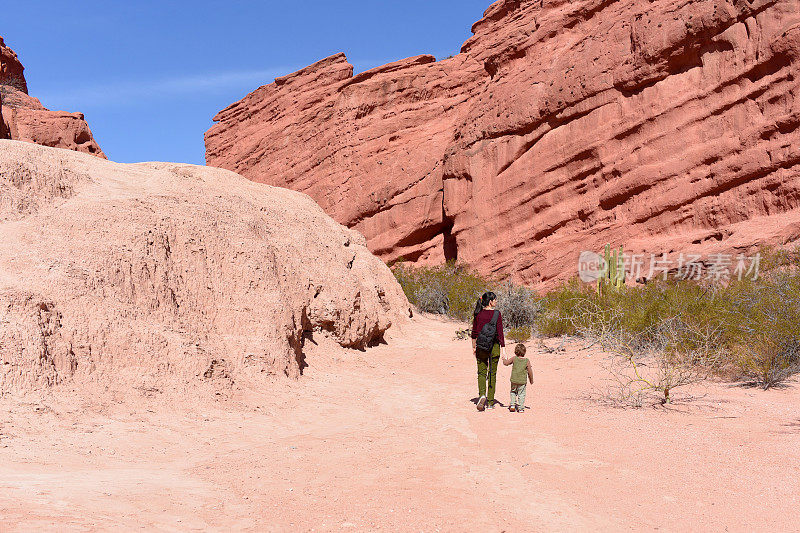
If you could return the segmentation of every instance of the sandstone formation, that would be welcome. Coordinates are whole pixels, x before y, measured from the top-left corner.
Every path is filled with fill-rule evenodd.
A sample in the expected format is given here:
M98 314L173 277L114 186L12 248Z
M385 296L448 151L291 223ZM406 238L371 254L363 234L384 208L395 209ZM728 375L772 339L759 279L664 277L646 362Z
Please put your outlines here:
M346 347L361 348L380 340L391 323L409 315L408 303L388 268L367 250L363 236L334 222L306 194L257 184L226 170L164 163L121 165L80 153L7 140L0 144L0 393L46 387L74 378L137 387L154 387L171 377L187 381L284 374L297 377L304 364L303 343L319 331Z
M785 244L800 237L800 0L501 0L491 5L457 56L441 61L423 55L355 75L343 55L336 55L260 88L219 113L206 136L207 164L233 170L251 179L306 192L337 220L364 233L370 249L384 259L435 262L456 258L488 274L545 286L574 276L580 250L601 248L603 243L624 244L629 251L703 253L748 250L762 242Z
M41 145L68 149L91 154L104 158L105 156L95 140L83 114L47 110L39 100L28 95L27 84L24 75L24 68L13 51L7 47L0 36L0 139L10 139L36 143Z
M15 52L5 45L4 39L0 36L0 85L9 86L13 87L23 92L27 93L27 85L24 76L24 68L20 62Z

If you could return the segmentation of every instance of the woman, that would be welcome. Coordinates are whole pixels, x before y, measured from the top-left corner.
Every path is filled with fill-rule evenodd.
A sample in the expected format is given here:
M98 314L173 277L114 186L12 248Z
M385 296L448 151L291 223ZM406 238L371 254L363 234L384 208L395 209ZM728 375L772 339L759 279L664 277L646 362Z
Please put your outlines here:
M473 350L477 361L479 398L477 405L478 411L483 411L488 404L489 409L494 409L495 399L496 372L501 354L505 358L505 346L501 313L495 309L498 297L492 292L486 292L478 301L475 308L471 335Z

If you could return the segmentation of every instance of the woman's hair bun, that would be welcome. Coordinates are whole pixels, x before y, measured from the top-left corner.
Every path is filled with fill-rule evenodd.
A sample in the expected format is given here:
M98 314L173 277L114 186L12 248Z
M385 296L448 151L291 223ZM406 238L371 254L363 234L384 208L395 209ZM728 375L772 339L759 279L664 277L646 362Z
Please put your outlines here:
M484 307L488 306L492 300L496 300L496 294L490 291L483 294L478 300L474 311L474 315L476 315L482 311Z

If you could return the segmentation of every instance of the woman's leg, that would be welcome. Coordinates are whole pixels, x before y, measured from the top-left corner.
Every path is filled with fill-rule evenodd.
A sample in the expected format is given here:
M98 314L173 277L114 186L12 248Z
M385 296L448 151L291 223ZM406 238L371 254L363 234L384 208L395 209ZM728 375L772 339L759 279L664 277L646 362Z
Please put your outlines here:
M488 362L489 357L487 353L477 349L476 354L479 398L485 396L486 396L486 382Z
M492 349L489 364L489 372L490 372L487 395L487 402L489 405L493 404L495 397L497 370L500 354L500 347L498 343L495 343Z
M488 386L487 397L487 402L491 405L494 401L495 397L496 383L497 372L499 357L494 357L494 354L491 358L490 367L489 371L491 373Z

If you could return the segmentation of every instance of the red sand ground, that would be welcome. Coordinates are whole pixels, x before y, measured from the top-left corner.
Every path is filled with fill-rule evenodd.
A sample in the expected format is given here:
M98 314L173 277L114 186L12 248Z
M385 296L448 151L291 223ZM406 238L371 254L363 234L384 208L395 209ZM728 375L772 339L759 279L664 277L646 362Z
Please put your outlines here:
M670 408L614 409L587 398L603 384L602 353L573 347L564 353L534 354L535 384L529 388L528 413L514 414L502 409L480 413L473 407L475 372L468 341L453 340L456 324L421 316L390 336L389 344L362 352L343 350L322 339L308 357L309 367L300 381L276 380L270 394L251 392L200 400L155 392L127 397L84 388L72 393L58 388L42 399L0 398L0 531L67 530L252 530L301 531L354 530L449 531L626 530L711 531L796 530L800 474L800 389L796 386L766 392L710 382L691 391L702 398ZM508 367L499 378L499 400L508 402Z

